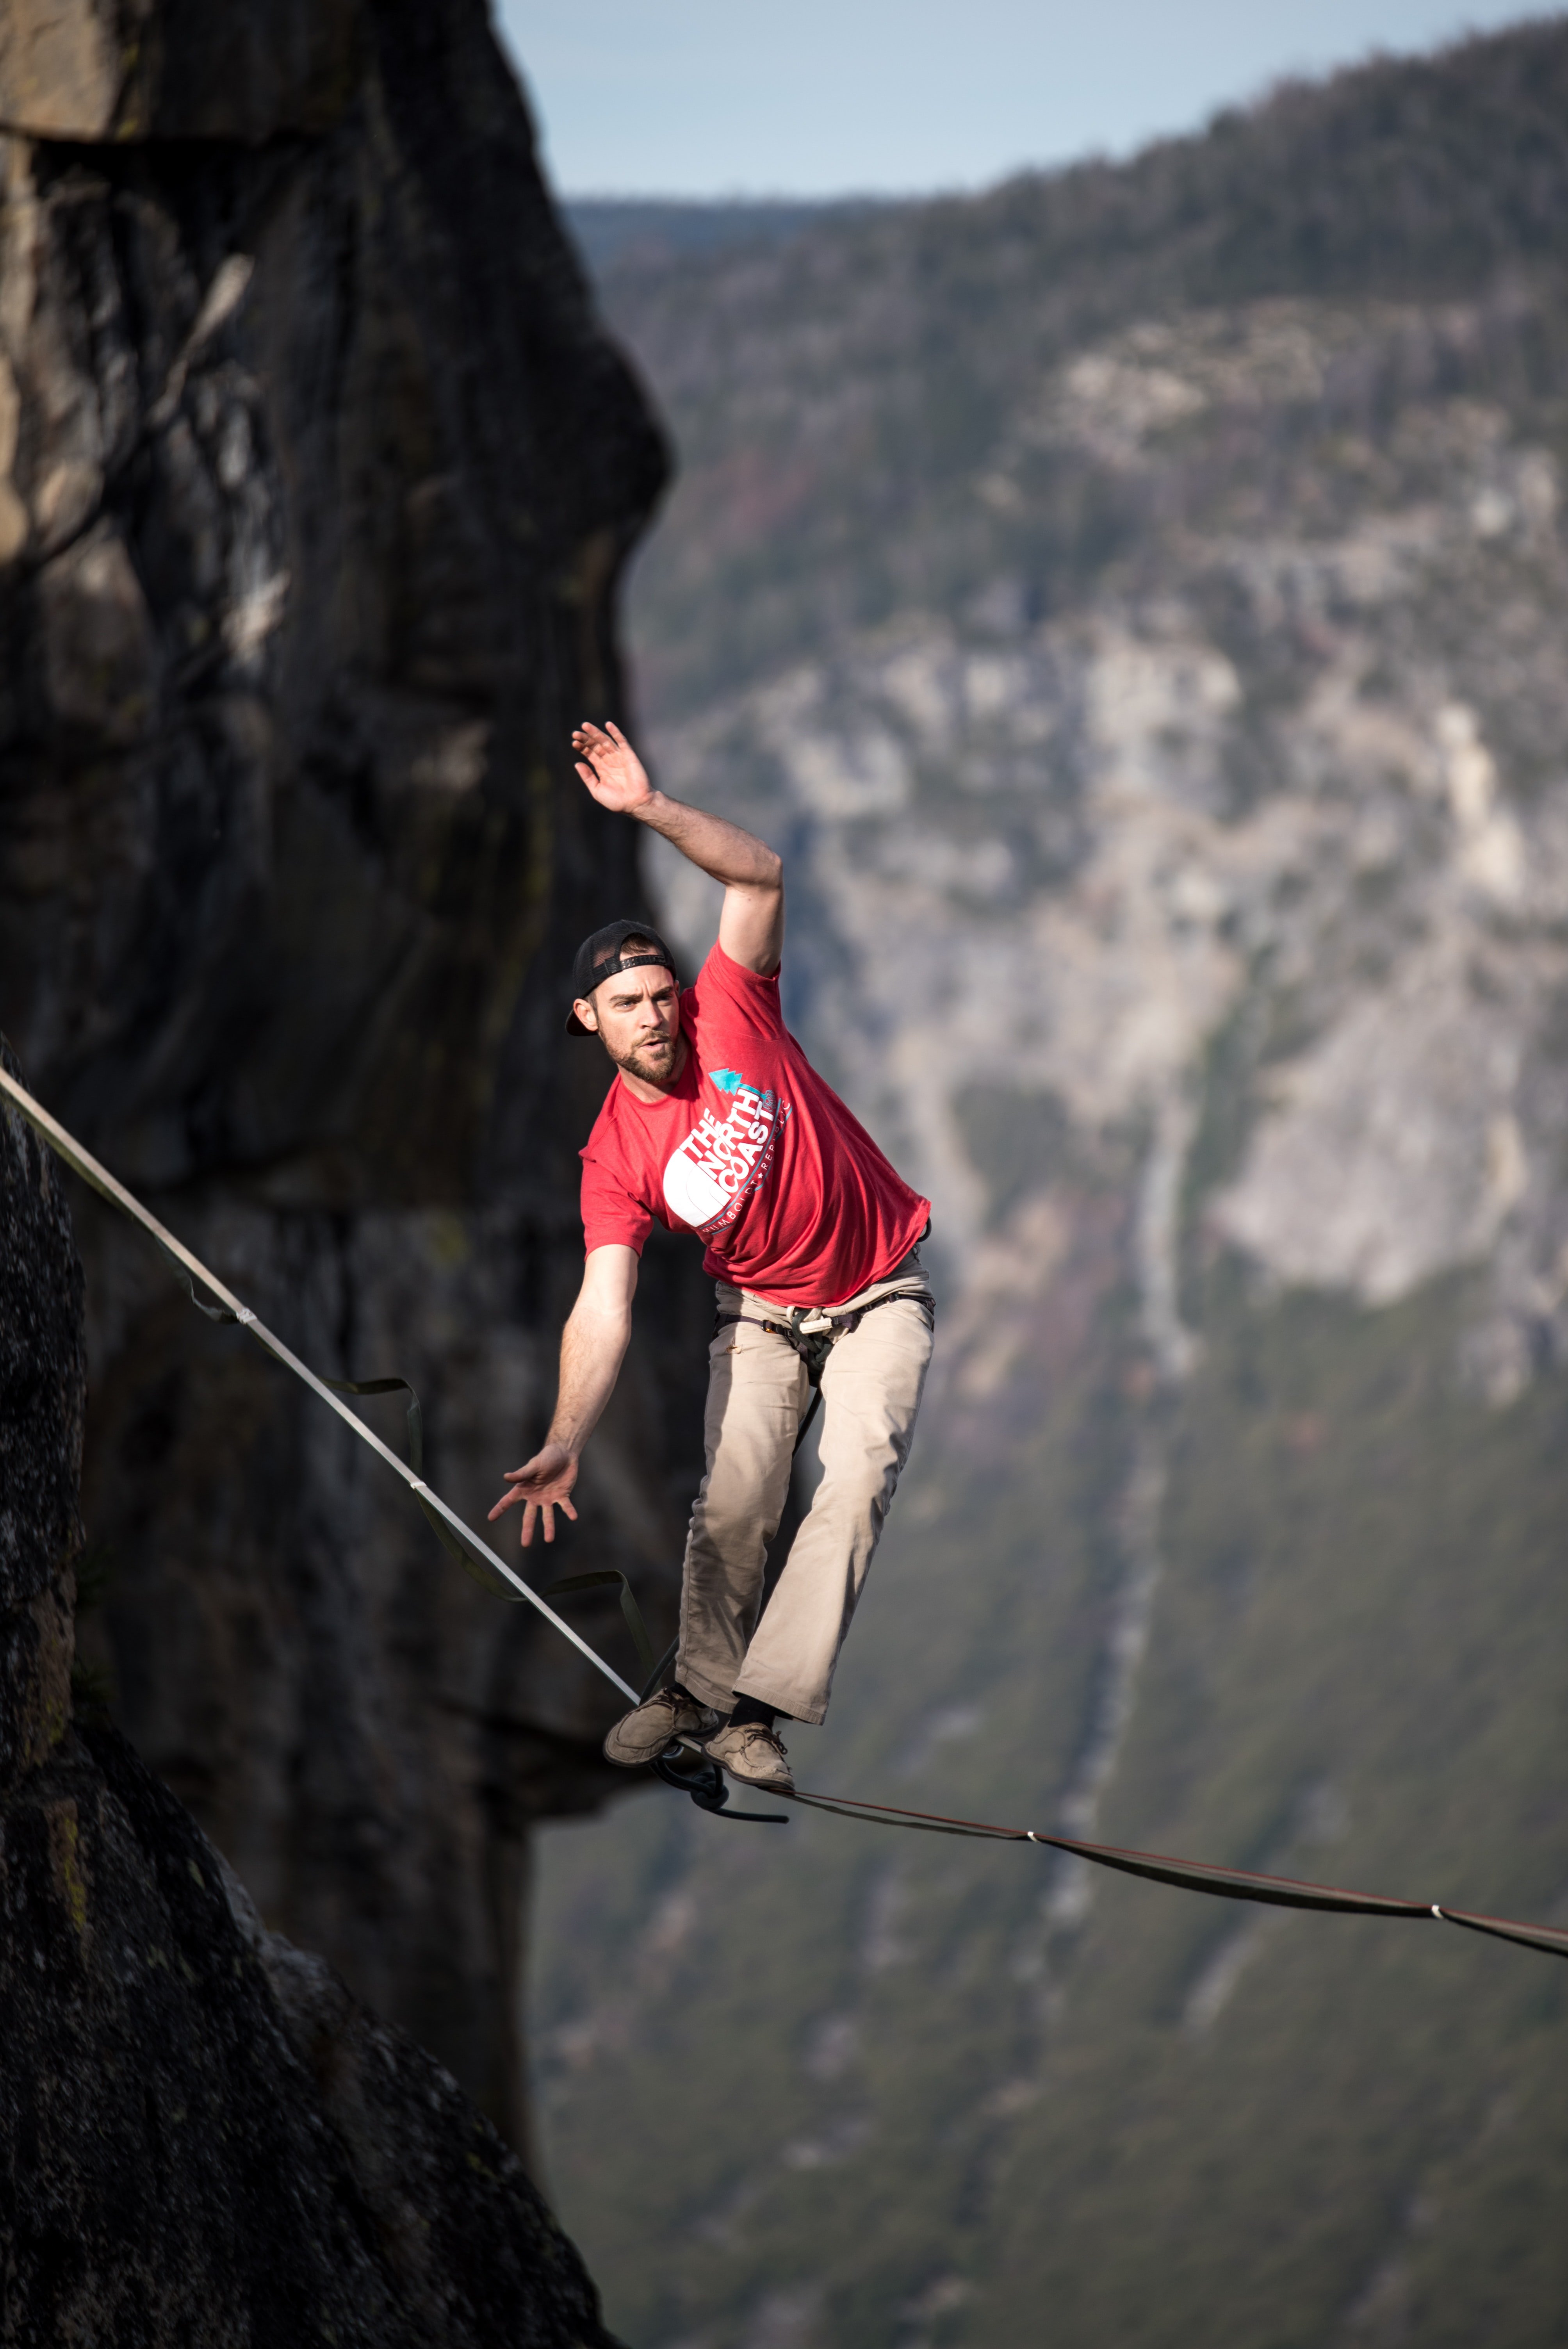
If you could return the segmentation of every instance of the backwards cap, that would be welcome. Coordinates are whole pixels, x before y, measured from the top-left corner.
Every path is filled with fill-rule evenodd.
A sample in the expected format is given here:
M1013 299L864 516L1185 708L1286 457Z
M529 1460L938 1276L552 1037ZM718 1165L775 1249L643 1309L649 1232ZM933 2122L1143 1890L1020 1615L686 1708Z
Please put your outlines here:
M602 982L625 970L647 965L659 965L678 978L675 957L657 933L645 920L620 919L595 930L578 948L573 965L572 981L573 1000L589 999ZM656 951L639 951L626 957L618 951L624 940L633 936L648 941ZM573 1009L566 1022L567 1034L584 1037L593 1032L583 1026Z

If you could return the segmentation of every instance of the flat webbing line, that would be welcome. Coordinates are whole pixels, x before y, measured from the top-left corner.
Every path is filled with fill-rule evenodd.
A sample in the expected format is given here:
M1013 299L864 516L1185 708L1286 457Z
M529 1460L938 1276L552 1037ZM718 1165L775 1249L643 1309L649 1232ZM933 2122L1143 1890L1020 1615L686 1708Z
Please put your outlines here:
M84 1148L0 1064L0 1089L34 1129L68 1166L121 1213L143 1228L166 1253L222 1303L241 1326L323 1401L403 1482L422 1506L443 1519L468 1550L497 1572L634 1705L638 1700L634 1690L484 1541L319 1378Z
M861 1823L983 1839L1025 1842L1055 1849L1092 1864L1178 1889L1263 1905L1329 1913L1436 1920L1568 1960L1568 1930L1460 1910L1445 1904L1398 1899L1091 1843L1026 1828L954 1818L846 1797L816 1795L799 1788L779 1798Z

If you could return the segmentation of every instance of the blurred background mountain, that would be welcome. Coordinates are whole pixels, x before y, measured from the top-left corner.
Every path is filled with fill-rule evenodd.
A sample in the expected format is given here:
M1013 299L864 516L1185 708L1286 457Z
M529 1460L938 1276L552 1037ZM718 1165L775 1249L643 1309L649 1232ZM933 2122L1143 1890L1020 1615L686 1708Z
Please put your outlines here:
M1559 22L1299 88L1122 164L1016 180L984 197L857 211L576 207L604 305L671 425L682 470L631 595L640 711L665 783L758 827L790 858L788 1011L812 1053L936 1205L941 1352L920 1443L822 1733L794 1738L803 1784L1550 1920L1568 1915L1568 1618L1561 1585L1568 1485L1568 589L1561 508L1568 436L1568 30ZM1568 2333L1568 2118L1556 2086L1568 1979L1553 1962L1439 1928L1255 1913L1001 1850L801 1819L784 1830L725 1826L659 1794L545 1840L538 1900L537 2049L552 2181L623 2331L644 2349L984 2349L1560 2343ZM714 931L710 893L667 861L653 879L694 960Z

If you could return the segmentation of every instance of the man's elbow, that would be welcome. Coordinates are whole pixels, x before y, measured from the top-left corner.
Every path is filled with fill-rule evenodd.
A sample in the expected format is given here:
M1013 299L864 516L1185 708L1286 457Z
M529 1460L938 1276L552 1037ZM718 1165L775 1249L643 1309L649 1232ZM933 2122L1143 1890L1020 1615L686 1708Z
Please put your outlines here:
M632 1330L632 1302L624 1297L577 1297L577 1302L568 1314L568 1325L574 1323L583 1330Z
M624 1352L630 1340L633 1324L631 1302L610 1299L580 1297L568 1320L574 1332L594 1345L596 1350L614 1350Z

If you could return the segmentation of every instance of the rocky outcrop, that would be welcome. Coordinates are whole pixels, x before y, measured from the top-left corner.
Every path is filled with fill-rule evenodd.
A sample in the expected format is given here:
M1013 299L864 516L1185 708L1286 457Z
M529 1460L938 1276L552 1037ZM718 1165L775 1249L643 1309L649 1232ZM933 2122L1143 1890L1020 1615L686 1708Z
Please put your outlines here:
M284 132L325 130L341 117L353 94L363 35L361 12L355 1L242 0L215 13L183 0L155 0L153 5L116 5L116 0L67 0L62 7L24 0L0 21L0 122L36 136L91 142L176 137L259 142Z
M424 1398L430 1478L477 1521L550 1405L554 1334L576 1274L575 1154L603 1065L560 1036L571 947L637 895L630 828L601 817L569 771L570 723L622 709L613 618L618 571L664 481L663 442L624 365L602 333L539 178L526 112L478 0L315 9L81 6L8 9L0 57L0 1012L43 1099L327 1376L408 1376ZM515 2013L528 1821L600 1800L610 1780L596 1748L614 1695L528 1617L470 1587L357 1446L238 1336L202 1325L139 1238L84 1201L92 1396L84 1509L107 1595L83 1639L117 1683L116 1718L237 1868L268 1922L318 1948L376 2007L432 2048L519 2142L525 2129ZM570 1565L620 1564L638 1576L656 1630L667 1629L680 1535L670 1475L697 1437L673 1361L700 1361L701 1287L654 1253L637 1348L590 1479ZM632 1669L615 1611L581 1616Z
M424 2051L370 2015L322 1961L268 1934L222 1859L112 1726L70 1726L70 1567L80 1547L76 1507L84 1403L81 1273L54 1162L8 1105L0 1114L0 2247L7 2341L339 2343L609 2348L591 2283L512 2154Z
M81 1543L77 1504L81 1464L85 1371L81 1328L82 1281L59 1184L45 1148L17 1123L5 1128L0 1189L0 1779L7 1782L41 1764L58 1743L69 1715L73 1640L74 1561Z

